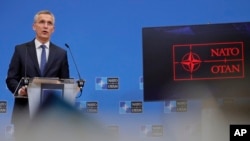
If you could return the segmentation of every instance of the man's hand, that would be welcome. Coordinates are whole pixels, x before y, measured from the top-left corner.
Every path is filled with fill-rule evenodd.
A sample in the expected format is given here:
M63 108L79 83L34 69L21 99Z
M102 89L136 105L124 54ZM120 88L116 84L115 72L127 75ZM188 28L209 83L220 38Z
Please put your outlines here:
M20 88L18 92L18 95L21 96L27 96L27 88L24 86Z

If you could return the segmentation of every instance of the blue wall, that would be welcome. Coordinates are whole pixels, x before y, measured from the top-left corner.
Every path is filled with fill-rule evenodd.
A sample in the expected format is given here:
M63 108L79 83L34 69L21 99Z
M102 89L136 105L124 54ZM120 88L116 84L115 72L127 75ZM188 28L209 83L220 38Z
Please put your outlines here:
M15 45L31 40L35 37L32 28L33 17L36 12L43 9L51 10L56 15L56 29L51 41L64 48L65 43L69 44L79 70L82 76L86 81L82 96L76 99L76 102L82 103L90 101L98 102L98 113L95 113L96 117L107 126L112 125L117 125L121 133L127 134L131 133L136 135L143 131L142 126L151 125L161 125L172 128L168 131L164 130L164 135L174 140L179 140L175 134L178 129L181 132L186 133L183 127L191 132L187 136L193 140L202 138L202 135L192 136L192 132L199 131L201 122L201 108L202 104L198 100L189 101L188 112L167 114L164 111L164 102L151 102L143 103L143 113L135 114L123 114L121 111L120 102L126 102L129 104L133 101L143 101L143 94L141 78L143 74L142 65L142 27L148 27L216 23L239 22L250 21L249 8L250 1L246 0L188 0L190 1L180 0L171 1L165 0L111 0L105 1L101 0L97 1L83 0L53 0L27 0L23 1L13 0L2 0L0 6L0 45L1 49L0 62L1 69L0 78L0 101L8 101L7 113L0 113L0 136L4 136L5 128L10 125L10 118L12 113L13 101L13 97L6 87L5 82L8 67ZM99 76L104 80L110 77L119 77L119 90L98 90L96 80ZM69 53L70 73L72 78L78 78L77 72ZM177 123L177 119L183 123L173 124ZM159 140L164 139L160 136Z

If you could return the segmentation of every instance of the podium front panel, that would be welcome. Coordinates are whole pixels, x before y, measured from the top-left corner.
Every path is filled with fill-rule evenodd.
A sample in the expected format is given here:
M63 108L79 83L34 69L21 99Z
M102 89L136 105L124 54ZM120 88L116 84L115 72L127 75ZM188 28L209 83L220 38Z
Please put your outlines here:
M42 101L50 94L54 94L58 96L60 96L67 102L73 105L75 101L76 95L78 94L79 90L79 88L77 84L75 83L46 83L46 79L41 79L41 81L32 81L29 85L27 91L28 89L29 107L30 117L32 118L39 107Z

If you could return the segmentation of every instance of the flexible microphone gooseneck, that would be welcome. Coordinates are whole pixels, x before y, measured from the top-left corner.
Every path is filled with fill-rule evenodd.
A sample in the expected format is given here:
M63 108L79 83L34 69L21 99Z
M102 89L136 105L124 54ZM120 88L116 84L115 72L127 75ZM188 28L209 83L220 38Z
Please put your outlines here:
M79 80L77 81L78 85L78 86L80 89L81 94L82 94L82 90L84 86L85 81L82 79L77 66L74 58L70 48L68 44L66 42L65 45L69 50L70 53L73 60L73 62L75 66L76 70L78 74Z
M18 85L17 85L13 94L15 95L13 96L17 96L19 94L17 92L21 83L23 80L23 78L21 78L21 79L18 83Z
M29 78L27 76L27 46L25 49L25 55L24 70L24 77L21 78L18 83L14 92L14 96L18 96L18 91L21 84L22 82L25 87L25 89L27 89L29 82Z
M27 47L26 45L26 49L25 60L25 72L23 80L24 85L27 90L27 87L29 83L29 78L27 78Z

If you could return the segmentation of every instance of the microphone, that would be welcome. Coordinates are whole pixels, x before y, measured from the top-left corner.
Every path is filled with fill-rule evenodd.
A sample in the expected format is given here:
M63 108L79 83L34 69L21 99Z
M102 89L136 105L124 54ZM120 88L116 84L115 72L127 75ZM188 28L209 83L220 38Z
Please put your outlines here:
M79 80L77 81L78 85L79 89L80 87L80 91L82 94L82 89L84 85L85 81L82 79L77 66L72 53L70 48L68 44L66 42L65 45L69 50L70 53L73 60L73 62L75 66L76 70L78 74Z

